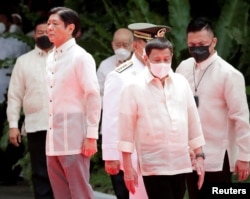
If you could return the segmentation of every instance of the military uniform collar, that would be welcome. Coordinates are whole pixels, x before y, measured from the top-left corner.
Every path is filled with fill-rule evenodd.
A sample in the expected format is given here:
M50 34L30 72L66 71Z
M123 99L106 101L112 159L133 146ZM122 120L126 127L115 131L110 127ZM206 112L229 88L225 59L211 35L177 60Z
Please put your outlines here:
M133 61L131 59L121 64L117 67L115 69L116 72L120 73L124 71L133 65Z

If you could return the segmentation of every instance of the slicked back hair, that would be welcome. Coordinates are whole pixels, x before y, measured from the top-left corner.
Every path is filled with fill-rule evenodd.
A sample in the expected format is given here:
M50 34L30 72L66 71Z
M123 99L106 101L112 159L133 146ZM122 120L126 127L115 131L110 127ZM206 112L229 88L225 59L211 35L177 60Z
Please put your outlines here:
M49 17L41 17L37 19L35 23L35 30L37 26L43 24L47 24L48 18Z
M145 49L146 54L148 57L153 49L161 50L168 49L173 53L173 46L171 42L169 40L165 38L156 38L154 39L153 39L147 42Z
M80 29L81 25L80 24L80 20L79 16L76 11L73 10L69 8L65 7L55 7L50 10L49 15L54 14L58 14L61 20L64 22L66 28L69 24L74 24L75 26L75 28L73 32L72 31L72 36L75 37L77 33Z

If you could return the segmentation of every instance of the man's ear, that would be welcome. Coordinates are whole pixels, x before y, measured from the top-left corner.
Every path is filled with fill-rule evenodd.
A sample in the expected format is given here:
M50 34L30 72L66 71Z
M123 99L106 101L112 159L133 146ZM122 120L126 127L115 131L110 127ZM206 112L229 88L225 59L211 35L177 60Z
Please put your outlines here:
M146 65L147 66L149 67L150 66L149 61L149 59L147 55L143 55L143 58Z
M75 25L73 24L69 24L67 27L71 35L72 35L73 32L75 28Z
M213 40L213 46L215 49L217 42L217 37L214 37Z

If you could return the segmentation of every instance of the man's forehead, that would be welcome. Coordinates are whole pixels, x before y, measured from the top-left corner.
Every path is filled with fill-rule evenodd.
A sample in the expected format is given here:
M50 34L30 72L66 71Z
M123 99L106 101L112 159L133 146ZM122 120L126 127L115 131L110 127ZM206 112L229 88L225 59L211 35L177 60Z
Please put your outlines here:
M123 35L119 37L114 37L113 42L127 42L131 41L131 38L129 36Z

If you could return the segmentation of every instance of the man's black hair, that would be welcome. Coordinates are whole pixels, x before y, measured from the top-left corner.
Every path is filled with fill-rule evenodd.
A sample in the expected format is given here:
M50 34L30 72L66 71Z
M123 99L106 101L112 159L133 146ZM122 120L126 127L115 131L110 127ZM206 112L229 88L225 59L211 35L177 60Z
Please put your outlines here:
M187 33L191 32L195 32L203 30L206 30L210 32L214 35L214 30L211 22L208 18L204 17L197 17L199 18L195 18L190 21L187 27L186 33L187 31Z
M39 25L43 24L47 24L48 18L49 17L42 17L38 18L35 22L35 28Z
M55 7L50 10L49 15L54 14L58 14L62 21L64 22L65 26L65 27L70 24L74 24L75 26L75 28L72 34L72 35L74 38L81 27L80 20L79 16L77 12L69 8L65 7Z
M153 39L147 42L146 46L145 47L145 51L147 56L149 56L152 50L154 49L163 50L167 48L168 49L173 53L173 46L171 42L166 38L156 38L154 39Z

